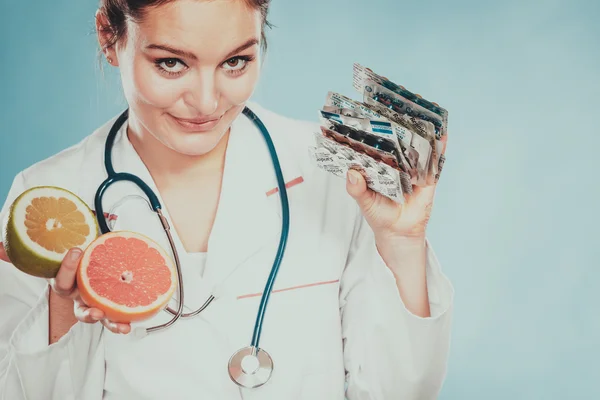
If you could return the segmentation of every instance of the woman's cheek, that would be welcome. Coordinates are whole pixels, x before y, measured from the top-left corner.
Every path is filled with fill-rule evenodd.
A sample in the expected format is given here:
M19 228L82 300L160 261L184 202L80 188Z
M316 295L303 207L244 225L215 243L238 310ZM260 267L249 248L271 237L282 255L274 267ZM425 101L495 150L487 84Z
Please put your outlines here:
M171 107L177 100L181 92L182 83L181 79L170 79L164 76L153 66L137 66L134 70L134 76L132 80L134 82L136 94L140 101L147 104L160 109L166 109Z
M228 103L235 105L240 105L244 103L252 96L258 80L259 69L253 66L241 76L237 78L224 78L227 79L222 95L227 98Z

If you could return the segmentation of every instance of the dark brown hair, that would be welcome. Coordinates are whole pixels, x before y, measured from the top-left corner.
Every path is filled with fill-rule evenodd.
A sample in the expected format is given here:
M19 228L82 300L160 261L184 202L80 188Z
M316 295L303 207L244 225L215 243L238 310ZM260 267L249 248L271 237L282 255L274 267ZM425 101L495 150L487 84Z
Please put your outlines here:
M143 19L145 11L149 8L155 8L176 0L100 0L100 11L106 15L109 23L111 36L105 47L106 48L111 47L126 36L127 32L127 19L129 18L135 22L139 22ZM262 19L261 45L263 52L266 51L267 45L265 33L265 27L273 27L267 20L268 9L271 0L239 0L245 2L247 6L261 12Z

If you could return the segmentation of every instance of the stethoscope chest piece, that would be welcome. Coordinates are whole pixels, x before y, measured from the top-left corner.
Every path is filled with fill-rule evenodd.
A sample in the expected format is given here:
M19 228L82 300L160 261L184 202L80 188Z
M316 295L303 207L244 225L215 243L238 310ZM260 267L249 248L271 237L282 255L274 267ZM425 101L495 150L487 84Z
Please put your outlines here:
M263 385L270 379L273 369L273 361L269 354L263 350L250 346L238 350L230 359L228 365L229 374L231 378L238 386L251 389L259 387Z

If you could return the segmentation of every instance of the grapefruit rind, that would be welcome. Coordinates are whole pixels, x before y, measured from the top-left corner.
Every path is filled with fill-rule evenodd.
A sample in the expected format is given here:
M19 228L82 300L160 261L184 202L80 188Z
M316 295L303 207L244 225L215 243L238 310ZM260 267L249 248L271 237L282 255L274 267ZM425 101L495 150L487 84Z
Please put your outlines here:
M61 253L49 251L28 237L25 225L26 210L34 198L45 197L63 197L73 202L84 216L90 231L83 244L79 248L84 249L98 237L99 230L97 221L93 212L81 198L66 189L52 186L37 186L24 191L14 200L9 209L4 226L4 244L7 255L13 265L23 272L33 276L50 279L56 277L64 257L69 249Z
M90 307L97 308L103 311L107 319L113 322L123 323L138 322L151 318L163 309L168 303L172 297L177 286L177 280L176 267L174 261L164 249L154 241L146 236L136 232L124 231L117 231L107 233L99 237L87 247L80 261L77 276L77 283L80 295L83 301ZM87 267L90 262L90 258L93 251L97 246L114 237L133 238L139 239L145 242L148 246L157 250L165 260L165 264L170 272L171 284L168 291L158 297L152 304L145 306L128 307L115 302L99 295L92 289L87 274Z

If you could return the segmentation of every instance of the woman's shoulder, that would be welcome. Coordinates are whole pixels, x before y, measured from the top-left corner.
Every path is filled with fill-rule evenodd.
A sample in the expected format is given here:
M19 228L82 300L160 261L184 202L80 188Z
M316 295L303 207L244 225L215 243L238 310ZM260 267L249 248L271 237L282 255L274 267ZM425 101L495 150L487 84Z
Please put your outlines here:
M110 127L115 118L111 119L84 137L78 142L58 152L27 167L20 174L29 187L41 185L46 185L59 186L70 179L75 174L79 174L84 171L85 163L94 158L102 157L104 147L104 143Z
M260 105L256 103L249 103L249 108L262 119L272 135L277 139L282 140L307 147L314 143L314 134L319 131L319 122L293 118L279 113Z
M289 117L255 103L249 103L248 106L263 122L267 128L276 148L278 153L282 153L279 158L284 158L289 164L293 162L306 173L314 174L316 172L316 166L310 158L309 148L315 147L315 134L320 131L320 124L316 122ZM326 173L323 177L327 177Z
M101 161L104 147L104 142L111 124L111 119L75 144L47 158L37 162L17 173L13 180L0 211L0 223L4 223L4 216L10 205L20 194L29 189L38 186L54 186L68 190L82 197L82 188L89 186L85 183L94 178L90 176L87 166L96 159Z

